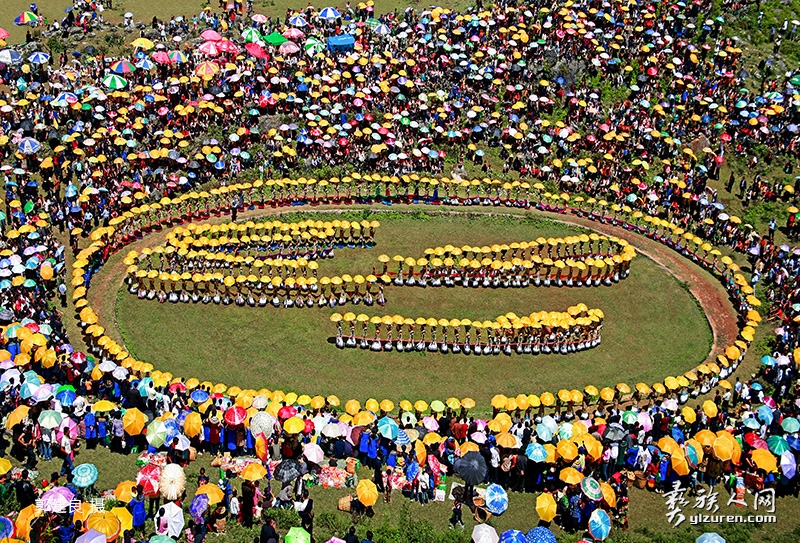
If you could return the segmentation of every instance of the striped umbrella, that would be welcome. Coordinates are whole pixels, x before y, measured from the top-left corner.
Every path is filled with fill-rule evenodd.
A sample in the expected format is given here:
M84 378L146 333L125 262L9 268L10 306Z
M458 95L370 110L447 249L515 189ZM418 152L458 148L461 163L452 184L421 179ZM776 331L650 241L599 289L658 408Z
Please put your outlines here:
M174 50L176 51L170 51L168 54L169 59L173 62L178 63L183 63L187 62L187 57L180 51Z
M110 70L115 73L120 74L133 73L137 68L130 62L125 60L121 60L114 63L110 66Z
M303 47L305 51L308 56L312 56L316 55L316 53L324 51L325 47L324 43L320 40L313 37L309 37L305 42Z
M35 52L28 56L28 61L34 64L45 64L49 61L51 57L47 54L42 52Z
M128 84L128 81L121 77L115 74L111 74L102 80L103 84L110 90L117 90L125 88Z
M245 43L254 43L260 41L262 41L262 37L260 33L254 28L250 27L250 28L245 29L242 33L241 37Z
M154 63L148 59L144 58L140 60L134 65L138 68L143 70L148 71L154 68Z
M197 75L203 77L212 77L220 72L220 67L215 63L206 61L208 62L203 62L197 65L194 70Z
M332 21L342 16L339 11L332 7L326 7L319 13L318 18L329 21Z
M18 145L18 149L22 154L29 155L33 155L41 149L41 144L36 140L32 138L28 137L21 140Z
M294 16L289 18L289 25L300 28L310 25L305 19L305 18L299 15Z
M374 28L374 32L379 35L389 35L391 32L390 28L386 25L384 24L380 24Z
M79 488L87 488L96 482L98 477L98 470L93 464L85 463L77 466L73 471L73 484Z
M20 26L38 22L38 16L34 13L30 11L26 11L19 14L14 20L14 24Z

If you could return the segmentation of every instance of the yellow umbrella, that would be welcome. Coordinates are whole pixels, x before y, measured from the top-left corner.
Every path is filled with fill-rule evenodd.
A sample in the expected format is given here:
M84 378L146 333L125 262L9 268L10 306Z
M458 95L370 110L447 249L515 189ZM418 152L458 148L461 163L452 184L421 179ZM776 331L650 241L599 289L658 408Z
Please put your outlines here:
M265 467L258 463L250 463L241 473L241 478L245 480L252 481L256 481L262 479L267 475L267 471Z
M5 458L0 458L0 475L4 475L10 471L13 467L10 461Z
M658 441L657 445L664 453L672 455L678 454L682 454L682 450L676 441L671 437L665 436Z
M305 422L301 419L297 417L291 417L284 422L283 426L285 431L290 434L298 434L304 430L305 426Z
M708 417L713 418L717 416L718 412L718 408L714 402L710 400L705 400L702 406L703 411Z
M728 439L721 436L717 436L713 443L712 448L715 456L722 461L728 460L732 460L733 456L733 443Z
M199 435L203 432L203 426L201 417L199 413L195 412L191 412L186 418L184 422L184 432L188 438L193 438Z
M356 493L358 499L364 506L369 507L374 506L378 499L379 495L376 485L370 479L363 479L357 484Z
M208 495L209 503L212 505L222 502L225 496L222 490L215 484L208 483L199 487L194 495L204 494Z
M493 397L491 401L491 406L497 409L504 409L509 399L505 395L499 394Z
M131 514L126 507L116 507L111 509L111 513L116 516L120 523L121 529L123 533L128 530L132 529L133 518Z
M77 522L79 520L85 524L86 520L97 509L90 503L82 502L74 508L73 515L73 522Z
M689 474L689 466L685 456L682 452L680 454L671 454L671 464L674 471L680 476L685 476Z
M425 434L422 441L424 445L428 445L441 443L443 439L438 433L434 432L430 432Z
M367 411L359 411L354 417L352 422L353 426L366 426L370 424L375 421L375 416L371 412Z
M359 400L352 399L347 401L345 405L345 411L352 416L355 416L359 412L361 408Z
M685 421L692 425L696 420L696 413L690 406L686 406L682 408L681 413Z
M578 455L578 450L577 446L573 442L565 440L561 440L556 444L556 449L560 457L565 459L568 462L572 462Z
M35 518L42 516L44 512L32 504L21 510L15 522L16 536L26 541L30 539L31 523Z
M462 456L470 452L479 452L479 447L475 442L467 441L459 446L459 451Z
M550 522L556 517L557 507L554 497L548 493L544 493L536 498L536 511L541 521Z
M95 403L91 408L96 412L107 412L111 411L117 407L115 404L107 400L102 400Z
M393 411L395 406L393 402L387 399L385 399L381 401L379 406L381 410L388 413L389 412Z
M8 415L6 423L6 428L10 429L20 423L27 417L30 410L28 406L23 405L19 406L13 411ZM17 359L18 357L21 355L17 355Z
M606 387L601 390L600 391L600 398L605 401L612 401L614 397L614 390L608 387Z
M105 535L108 542L115 540L118 535L119 535L121 527L121 523L119 518L111 512L102 511L91 514L86 521L86 525L87 529L93 529Z
M574 468L570 467L561 470L559 476L560 480L561 480L569 485L573 485L578 484L583 480L584 476Z
M555 396L549 392L545 392L540 395L540 401L543 406L549 407L555 404Z

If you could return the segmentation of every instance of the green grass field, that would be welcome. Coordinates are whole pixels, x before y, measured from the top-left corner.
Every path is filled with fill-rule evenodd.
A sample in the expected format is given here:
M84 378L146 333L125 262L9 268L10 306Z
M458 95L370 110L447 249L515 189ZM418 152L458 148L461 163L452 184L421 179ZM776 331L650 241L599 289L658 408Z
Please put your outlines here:
M586 384L612 385L623 379L630 383L660 381L667 375L685 372L705 358L711 347L711 330L695 300L675 279L654 262L641 255L634 260L631 277L612 287L588 288L466 289L387 287L385 308L345 307L368 315L399 314L415 317L490 319L509 311L523 314L541 310L562 310L580 302L605 311L603 342L598 348L570 355L477 357L421 353L376 353L358 350L338 350L331 343L336 328L329 321L331 309L284 309L188 304L161 304L136 298L125 289L115 290L120 278L114 275L109 293L117 293L116 322L129 350L136 358L154 363L157 368L179 375L257 389L263 387L313 394L337 394L344 398L425 399L472 396L480 403L497 393L534 393L566 387L582 389ZM517 219L502 217L415 217L394 215L382 216L375 250L337 250L335 259L322 262L319 275L342 273L369 273L380 253L420 256L426 247L447 243L481 245L574 234L580 229L540 219ZM103 273L96 279L105 290ZM115 268L116 255L106 267ZM105 302L91 298L94 306Z

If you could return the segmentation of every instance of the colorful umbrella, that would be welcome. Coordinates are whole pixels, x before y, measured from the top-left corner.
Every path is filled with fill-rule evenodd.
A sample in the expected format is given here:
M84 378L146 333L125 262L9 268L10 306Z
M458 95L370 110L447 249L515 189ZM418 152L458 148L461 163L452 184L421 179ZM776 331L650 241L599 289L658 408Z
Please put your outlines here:
M593 538L597 540L605 540L609 535L611 528L611 520L608 514L603 510L597 509L591 513L589 521L589 531Z
M86 488L92 485L97 481L98 475L98 470L92 463L85 463L76 466L72 473L73 473L73 484L79 488Z
M110 74L103 79L102 82L108 89L113 90L117 90L124 89L128 85L128 81L121 77L115 74Z
M593 501L599 501L603 499L602 489L599 482L592 477L585 477L580 483L581 489L586 497Z
M487 509L494 515L500 515L506 511L508 507L509 501L508 495L503 487L497 484L490 484L485 491L484 497Z

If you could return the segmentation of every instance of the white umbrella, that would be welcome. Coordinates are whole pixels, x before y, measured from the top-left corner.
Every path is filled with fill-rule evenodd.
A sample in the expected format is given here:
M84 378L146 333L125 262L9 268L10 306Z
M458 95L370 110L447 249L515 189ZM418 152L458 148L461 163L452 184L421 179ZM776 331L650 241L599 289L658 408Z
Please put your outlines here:
M276 420L273 416L268 413L262 411L254 414L250 421L250 430L253 435L264 434L268 439L273 433Z
M797 466L796 461L792 452L787 450L782 453L780 460L780 467L783 474L789 479L793 478L796 473L796 468Z
M344 430L338 424L334 423L328 423L323 427L321 432L323 436L330 438L335 438L344 436L345 434Z
M474 526L471 539L475 543L499 543L499 537L495 528L486 524L479 524Z
M180 497L185 487L185 474L183 468L177 464L167 464L162 470L159 479L159 490L162 496L168 500L175 500Z
M173 502L169 502L162 506L164 514L156 519L156 527L160 523L157 521L161 518L165 518L167 521L167 530L166 535L178 539L182 534L185 523L183 510Z

